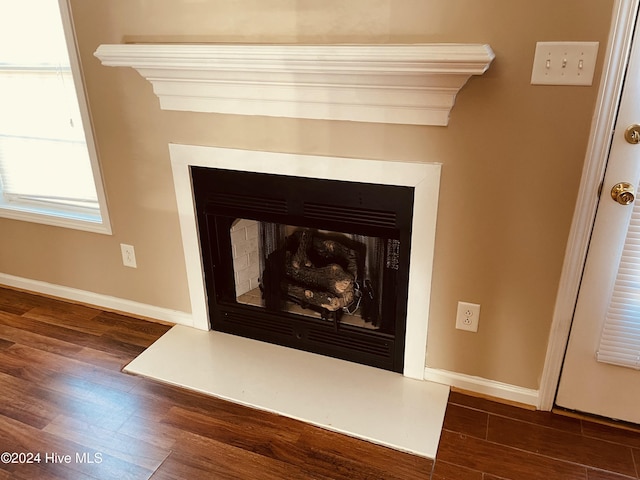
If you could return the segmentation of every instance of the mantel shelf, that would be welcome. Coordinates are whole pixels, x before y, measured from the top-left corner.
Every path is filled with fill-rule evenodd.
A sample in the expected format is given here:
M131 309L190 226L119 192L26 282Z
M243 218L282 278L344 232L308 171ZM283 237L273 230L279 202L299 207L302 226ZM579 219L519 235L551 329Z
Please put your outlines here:
M106 66L125 66L134 68L152 84L162 109L187 111L386 123L446 126L457 94L471 76L484 74L495 56L489 45L473 44L351 45L260 45L238 44L117 44L100 46L94 54Z

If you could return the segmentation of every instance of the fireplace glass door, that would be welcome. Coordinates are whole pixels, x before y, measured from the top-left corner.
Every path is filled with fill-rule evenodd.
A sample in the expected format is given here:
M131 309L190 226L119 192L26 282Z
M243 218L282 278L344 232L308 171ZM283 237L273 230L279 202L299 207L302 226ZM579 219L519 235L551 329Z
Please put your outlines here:
M334 323L336 330L343 324L392 333L394 326L390 321L394 315L382 311L383 307L392 311L397 296L395 290L399 241L376 237L327 231L245 219L238 219L232 223L230 234L235 286L235 303L265 308L271 311L293 313ZM390 299L382 304L382 292Z

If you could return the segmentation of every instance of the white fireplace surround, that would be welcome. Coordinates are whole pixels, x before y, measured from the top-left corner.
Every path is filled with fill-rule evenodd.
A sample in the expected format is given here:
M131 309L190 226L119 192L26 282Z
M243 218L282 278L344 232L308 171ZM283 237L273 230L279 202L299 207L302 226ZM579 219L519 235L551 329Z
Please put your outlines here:
M95 54L105 66L127 66L135 69L152 84L162 109L187 111L385 123L446 126L459 91L473 75L483 75L495 57L490 45L474 44L438 44L302 45L200 44L130 44L100 45Z
M427 333L440 173L441 165L436 163L416 163L376 160L317 156L231 149L205 146L170 144L169 147L186 264L194 327L204 330L210 329L205 286L201 258L190 172L190 166L199 166L213 168L313 178L362 182L389 185L409 186L414 188L414 205L412 225L404 365L404 376L423 380L425 366Z

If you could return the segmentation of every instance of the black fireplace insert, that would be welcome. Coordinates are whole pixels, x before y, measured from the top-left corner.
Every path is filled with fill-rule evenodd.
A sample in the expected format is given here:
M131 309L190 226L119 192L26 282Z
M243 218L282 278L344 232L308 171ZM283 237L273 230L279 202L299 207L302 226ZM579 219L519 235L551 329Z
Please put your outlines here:
M408 187L268 174L191 166L191 170L211 329L343 359L398 372L403 371L412 215L414 188Z

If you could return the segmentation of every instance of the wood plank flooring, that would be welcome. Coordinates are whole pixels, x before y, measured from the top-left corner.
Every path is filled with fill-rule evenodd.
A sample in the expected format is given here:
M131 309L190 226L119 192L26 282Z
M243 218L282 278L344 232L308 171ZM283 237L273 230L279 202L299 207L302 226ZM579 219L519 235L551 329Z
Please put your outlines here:
M13 462L0 462L0 479L151 479L160 480L191 479L331 479L518 480L555 479L608 480L639 479L640 432L544 412L534 412L456 393L451 393L436 462L365 442L282 417L122 373L121 369L167 330L167 326L0 287L0 452L15 452Z

